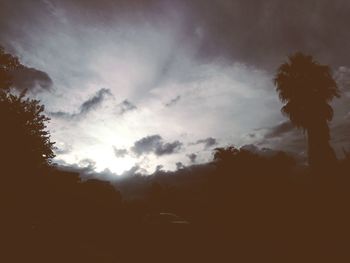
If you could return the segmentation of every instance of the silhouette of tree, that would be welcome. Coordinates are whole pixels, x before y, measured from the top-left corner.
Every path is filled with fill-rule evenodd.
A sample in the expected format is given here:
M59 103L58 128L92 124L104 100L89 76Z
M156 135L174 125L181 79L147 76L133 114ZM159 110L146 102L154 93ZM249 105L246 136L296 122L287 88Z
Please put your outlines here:
M309 163L312 168L328 165L336 160L335 154L329 143L330 135L328 123L333 118L333 112L332 108L329 104L334 97L339 97L339 91L336 83L332 76L330 67L326 65L322 65L317 62L310 56L299 52L289 56L289 60L281 65L278 69L274 81L280 100L285 104L282 108L283 114L287 116L296 127L307 131L308 139L308 153Z
M233 158L233 157L238 155L239 154L239 150L233 146L228 146L230 147L222 148L215 148L214 151L214 161L219 161L226 162Z
M0 118L1 122L0 137L0 152L2 169L15 171L19 169L37 169L51 163L51 159L54 157L53 148L54 143L50 141L50 135L46 128L46 124L50 119L43 114L44 107L39 100L25 98L25 91L18 95L12 91L11 72L24 66L19 62L18 58L7 53L0 46Z
M11 72L14 70L19 69L24 66L20 63L18 58L10 54L6 53L4 49L0 45L0 91L7 90L11 87L12 83L11 78Z

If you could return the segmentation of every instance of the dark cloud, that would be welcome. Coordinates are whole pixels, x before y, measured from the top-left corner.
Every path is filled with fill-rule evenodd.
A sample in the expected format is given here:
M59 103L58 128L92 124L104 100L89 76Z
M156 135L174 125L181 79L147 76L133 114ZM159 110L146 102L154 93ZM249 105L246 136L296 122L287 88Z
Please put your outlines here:
M247 144L249 145L245 145L241 147L240 146L240 150L245 150L262 156L269 157L276 155L279 151L278 150L274 150L266 147L259 148L257 145L251 144Z
M128 170L119 175L110 171L108 168L100 172L95 172L95 167L96 163L90 159L83 159L77 164L69 164L61 160L56 164L58 169L61 170L71 172L78 173L83 180L93 179L96 178L113 182L126 179L127 178L132 180L133 177L138 176L146 177L139 172L141 171L140 166L136 164Z
M69 118L75 117L78 114L74 114L66 112L60 111L56 111L58 112L49 112L49 115L56 118L68 119Z
M258 153L260 151L259 147L253 144L248 144L246 145L245 145L241 147L240 148L240 149L248 151L254 153Z
M87 158L85 159L84 159L79 162L79 166L81 167L85 167L90 169L93 170L94 170L96 166L96 162L94 160Z
M172 99L167 103L165 105L166 107L170 107L176 104L177 104L177 103L181 98L181 97L179 94L178 96Z
M345 120L344 122L334 125L335 126L331 128L331 134L332 138L331 142L338 154L338 156L343 154L342 153L343 149L350 150L350 120Z
M348 67L341 66L336 70L334 74L334 78L336 81L341 92L350 92L350 68Z
M180 141L177 140L171 143L163 143L158 146L155 150L154 153L159 156L164 155L171 154L176 152L181 148L182 144Z
M33 92L39 91L50 90L52 87L53 83L51 79L48 74L42 71L38 70L34 68L24 67L20 67L22 68L16 69L17 70L11 72L13 83L13 85L16 89L20 91L24 90L35 91Z
M289 121L285 121L281 123L269 129L269 130L265 135L265 139L268 139L277 137L281 137L281 136L294 130L295 128L291 122Z
M289 151L294 152L300 152L305 150L305 139L302 135L302 132L294 127L290 121L283 121L276 125L269 127L256 129L253 133L249 133L248 136L255 144L248 144L241 147L252 152L260 152L259 148L270 148Z
M100 105L107 96L112 96L112 94L110 90L108 89L102 88L104 89L101 89L92 97L83 103L80 107L80 113L83 114L88 112L94 109Z
M201 57L207 57L220 56L252 64L265 66L274 69L281 59L292 52L301 50L314 55L327 63L333 63L339 65L349 64L350 53L344 52L344 47L349 46L350 42L347 26L350 21L348 14L350 10L350 2L342 0L331 1L327 0L312 0L308 1L298 0L294 1L264 0L250 1L240 0L232 1L228 0L210 1L193 0L189 2L192 13L193 32L200 31L201 45Z
M255 143L260 147L264 148L271 148L273 149L296 153L299 157L301 156L305 157L307 150L307 137L305 133L297 129L288 121L279 124L275 126L271 127L261 140L259 140ZM342 148L350 148L350 121L345 119L341 121L330 125L331 138L330 142L336 152L338 158L342 158Z
M113 147L114 153L117 158L121 158L125 157L128 153L129 152L125 149L119 149L114 146Z
M63 171L75 173L79 174L80 177L84 179L95 178L97 177L93 167L88 166L84 167L82 167L77 164L69 164L63 161L60 161L56 163L58 169Z
M162 171L164 167L163 165L157 165L155 171L156 172Z
M209 137L208 138L199 140L194 143L192 143L193 145L200 144L204 144L204 148L207 149L215 145L217 145L217 140L215 138Z
M248 136L253 139L254 138L256 137L256 134L254 133L249 133Z
M145 153L149 153L153 151L159 144L161 144L162 139L160 135L152 135L143 138L135 142L133 148L132 146L131 150L138 155L141 155Z
M133 176L139 173L140 169L140 166L136 164L137 165L135 165L128 170L122 173L121 177L126 177Z
M344 117L346 121L350 121L350 112L348 112L345 117Z
M78 174L82 180L83 181L85 181L90 179L94 179L98 178L98 179L111 181L114 178L118 176L107 169L101 172L96 172L95 169L95 163L93 160L89 159L85 159L81 161L80 160L79 164L69 164L61 160L56 163L56 167L60 170L68 172L70 172ZM131 174L135 174L136 171L133 170Z
M123 114L130 111L138 109L137 108L137 107L129 101L127 100L125 100L119 105L120 109L120 114Z
M57 148L59 149L55 149L55 151L54 151L56 155L58 155L69 154L71 151L67 149L63 149Z
M181 162L177 162L176 165L176 169L179 170L186 168L185 167L183 163Z
M133 147L131 149L135 154L139 156L143 154L152 153L153 153L158 156L166 155L176 153L182 147L182 143L176 140L176 141L169 143L165 143L160 135L152 135L143 138L135 142Z
M81 104L80 109L79 107L79 112L75 113L63 112L65 111L50 112L49 114L53 117L66 119L77 118L81 117L87 114L91 111L94 110L99 107L108 96L113 96L110 90L108 89L100 89L100 90L96 92L97 93Z
M190 159L191 163L195 163L197 158L197 154L193 153L192 154L188 154L187 157Z
M146 21L155 24L166 23L170 15L177 11L181 16L184 26L180 41L181 45L195 45L199 49L197 53L198 57L211 59L217 57L225 58L255 65L262 65L274 69L287 54L299 50L313 54L326 63L331 63L339 65L346 65L350 59L350 54L345 49L350 43L350 37L347 29L350 19L348 15L350 8L350 2L345 0L308 0L283 1L277 0L258 0L254 1L238 0L221 0L217 1L205 0L183 0L173 1L167 0L129 1L121 0L83 1L54 0L50 1L1 1L0 16L0 40L11 44L11 38L30 38L30 34L24 30L31 26L35 28L42 25L41 17L48 19L69 19L73 22L81 21L88 25L100 23L109 26L115 23L116 17L131 23L138 23ZM19 27L16 25L25 23L26 27Z
M248 151L267 158L275 156L279 153L283 152L288 155L292 157L299 163L305 163L306 161L306 157L304 153L299 151L286 151L279 149L281 148L273 149L272 149L268 147L260 147L254 144L249 144L241 147L240 146L240 150L243 150Z
M259 149L273 149L277 151L284 151L297 154L298 155L304 155L307 149L307 141L305 135L302 131L295 128L287 121L274 126L268 128L266 133L262 137L258 135L261 131L267 129L258 129L259 132L255 134L256 138L260 138L255 141L254 147L259 147ZM249 150L253 151L252 149Z

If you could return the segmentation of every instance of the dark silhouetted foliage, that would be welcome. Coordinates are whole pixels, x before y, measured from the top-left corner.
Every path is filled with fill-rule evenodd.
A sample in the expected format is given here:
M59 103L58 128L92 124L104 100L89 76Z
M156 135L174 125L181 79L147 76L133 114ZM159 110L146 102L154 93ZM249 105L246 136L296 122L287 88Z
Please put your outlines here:
M6 53L4 49L0 45L0 90L8 90L11 86L12 85L11 72L15 70L23 67L24 66L20 63L18 58L10 54Z
M308 135L308 146L309 164L314 167L325 166L329 165L336 160L334 152L329 143L330 137L328 123L333 117L333 110L329 103L334 97L339 97L339 91L336 83L328 66L319 64L310 56L299 53L290 56L288 61L279 67L274 80L281 101L286 104L282 107L282 111L291 121L297 127L306 130Z
M50 141L50 135L47 129L46 124L50 119L44 115L44 106L37 100L25 98L25 91L18 95L12 92L11 87L11 77L9 72L22 66L17 58L9 54L5 53L3 49L0 49L0 117L1 122L0 137L0 145L1 143L0 153L2 165L2 169L9 171L14 171L20 168L27 170L38 169L50 164L53 157L54 157L53 148L54 143Z

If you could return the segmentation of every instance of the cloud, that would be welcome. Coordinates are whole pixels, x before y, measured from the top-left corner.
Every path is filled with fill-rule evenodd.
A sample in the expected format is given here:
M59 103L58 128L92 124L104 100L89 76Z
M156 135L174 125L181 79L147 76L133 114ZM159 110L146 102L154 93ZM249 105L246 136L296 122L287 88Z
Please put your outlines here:
M294 130L295 128L291 122L289 121L285 121L273 127L271 127L265 135L265 139L268 139L277 137L281 137L281 136Z
M345 92L345 96L346 95L350 96L350 68L343 66L341 66L336 70L334 74L334 78L336 81L341 92Z
M182 144L180 141L177 140L171 143L162 143L156 147L154 153L159 156L164 155L171 154L176 152L181 148Z
M113 147L114 153L117 158L121 158L125 157L128 153L129 152L125 149L119 149L114 146Z
M255 134L257 139L255 142L256 145L263 148L271 148L277 150L283 150L283 151L296 153L301 159L301 157L305 158L307 150L307 137L303 131L296 129L289 121L285 121L271 127L267 129L267 132L263 136L259 136L259 132ZM341 118L340 117L341 121L333 122L330 125L331 138L330 142L336 153L338 158L342 158L342 151L343 147L350 147L350 137L349 133L350 125L350 121L345 118ZM264 128L258 130L263 133Z
M242 146L250 151L259 153L262 151L260 149L271 151L283 151L291 153L295 153L298 158L304 158L307 147L307 142L306 138L304 134L301 130L297 129L288 121L283 121L276 125L274 125L268 128L261 128L257 129L254 133L249 135L254 135L252 138L254 144L249 144Z
M305 163L306 161L306 157L304 153L305 152L287 151L279 149L272 149L268 147L258 147L257 145L253 144L249 144L241 147L240 146L240 150L245 150L261 156L269 158L270 157L276 156L279 153L283 152L289 156L293 157L298 163Z
M187 157L190 159L191 163L195 163L197 158L197 154L193 153L192 154L188 154Z
M348 112L345 116L344 118L346 121L350 121L350 112Z
M145 153L149 153L151 152L161 144L162 139L160 135L153 135L149 136L142 138L134 143L134 145L131 150L138 155L141 155Z
M49 114L53 117L66 119L77 118L81 117L98 108L103 102L106 98L107 97L111 97L113 96L110 90L108 89L103 88L103 89L98 90L93 96L81 104L77 113L72 113L61 111L53 112L49 112Z
M78 115L79 114L75 114L62 111L58 111L56 112L49 112L48 114L53 117L58 118L66 119L74 117Z
M61 161L57 163L57 167L58 169L63 171L76 173L79 174L80 177L86 179L90 178L94 178L96 177L96 173L93 168L94 167L85 166L87 167L82 167L77 164L70 164L63 162L65 161Z
M80 114L88 113L90 111L98 107L103 101L107 96L112 96L110 89L102 88L104 89L101 89L92 97L83 103L82 104L80 107Z
M300 1L289 1L271 0L250 2L242 0L234 1L225 0L219 1L213 1L191 0L187 6L190 6L193 24L192 32L200 31L201 48L200 55L205 58L221 57L245 62L274 69L276 62L281 60L287 54L299 50L303 50L327 61L326 63L345 64L349 62L349 56L341 47L350 45L350 38L345 25L349 24L349 18L350 2L339 0L332 1L324 0Z
M350 8L350 2L341 0L316 0L304 1L300 0L285 2L278 0L260 0L252 2L243 0L222 0L218 1L204 0L193 0L165 1L161 0L143 1L126 1L122 0L82 1L53 0L32 2L22 1L14 3L10 1L4 3L0 12L0 31L3 35L3 39L10 43L10 36L17 38L31 38L28 28L50 26L56 25L56 20L65 26L67 23L106 24L107 27L119 22L140 23L150 22L162 25L171 23L174 16L183 23L183 37L179 39L181 45L193 45L197 48L196 53L199 57L211 59L219 57L254 64L274 66L275 61L295 50L303 50L339 64L346 64L349 60L349 55L340 47L349 46L350 40L346 26L349 22L348 12ZM41 19L27 19L30 13L35 18L39 17L48 21L44 25ZM20 28L15 25L27 22L26 27Z
M92 171L94 170L96 166L96 162L94 160L87 158L86 158L82 160L77 164L81 167L88 168L92 170Z
M248 137L252 139L256 137L256 134L254 133L250 133L249 132Z
M139 165L135 165L128 170L122 173L121 177L128 177L133 176L137 174L138 174L139 170L140 170L140 166Z
M204 148L207 149L215 145L217 145L217 140L215 138L209 137L208 138L199 140L192 144L195 145L200 144L204 144Z
M155 171L156 172L162 171L164 167L163 165L157 165Z
M240 150L245 150L262 156L269 157L276 155L279 151L278 150L274 150L266 147L259 148L259 147L253 144L247 144L249 145L245 145L241 147L240 146Z
M177 103L181 98L181 97L179 94L178 96L172 99L167 103L165 105L166 107L170 107L176 104L177 104Z
M130 111L138 109L137 108L137 107L129 101L127 100L125 100L119 105L120 109L120 114L123 114Z
M256 152L258 148L257 147L278 149L279 150L284 150L294 152L300 152L305 151L305 138L302 134L302 132L294 127L292 123L288 120L289 121L280 121L277 125L273 125L269 127L255 129L255 131L247 134L249 143L245 144L244 147L253 152Z
M18 91L27 90L35 92L42 91L47 91L51 89L53 84L52 80L47 73L33 68L22 66L24 67L22 67L11 72L12 79L13 83L13 85Z
M336 124L331 129L332 140L331 141L334 147L338 154L339 157L340 155L341 157L343 148L347 150L350 150L350 120L345 120L344 122Z
M95 167L96 163L92 160L87 158L80 161L79 163L75 164L70 164L65 162L61 160L57 163L57 168L60 170L79 174L80 178L84 181L91 179L94 179L99 178L97 179L112 181L114 177L115 179L117 176L117 174L111 172L110 170L106 169L104 171L100 172L96 172ZM131 171L126 171L125 174L130 175L132 175L136 173L136 169L132 169L131 173L127 173Z
M185 168L185 165L181 162L177 162L176 165L176 170L180 170Z
M254 153L259 153L260 151L259 147L253 144L248 144L246 145L245 145L241 147L240 148L240 149L248 151Z
M152 136L147 136L135 142L133 147L130 149L138 156L149 153L153 153L158 156L167 155L175 153L182 147L182 143L177 140L173 142L169 143L165 143L160 135L150 135Z
M56 155L61 155L68 154L72 152L72 147L71 145L67 145L62 143L57 143L54 145L59 145L54 148L54 151Z

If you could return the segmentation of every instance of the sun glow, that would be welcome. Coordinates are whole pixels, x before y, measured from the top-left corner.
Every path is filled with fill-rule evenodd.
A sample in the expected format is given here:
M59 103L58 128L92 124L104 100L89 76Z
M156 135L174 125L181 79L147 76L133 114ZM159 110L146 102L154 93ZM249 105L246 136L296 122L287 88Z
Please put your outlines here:
M124 172L129 170L135 165L136 161L135 159L129 156L126 156L122 158L116 158L115 156L108 154L106 154L103 152L96 151L95 155L91 158L96 162L96 169L94 169L98 172L101 172L106 169L108 169L113 173L120 175Z
M134 166L137 161L137 159L131 155L126 154L125 156L119 157L115 156L112 144L98 144L94 145L82 147L75 151L71 153L63 154L57 154L57 160L61 160L68 164L78 164L79 167L84 168L89 166L94 172L100 172L108 170L116 175L120 175L124 172L130 170Z

